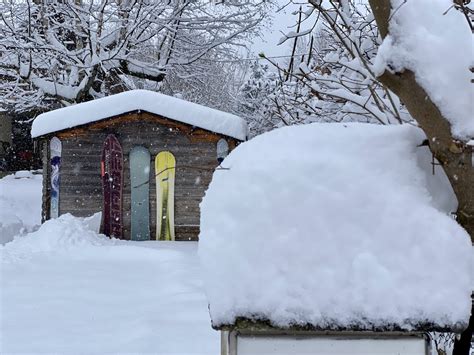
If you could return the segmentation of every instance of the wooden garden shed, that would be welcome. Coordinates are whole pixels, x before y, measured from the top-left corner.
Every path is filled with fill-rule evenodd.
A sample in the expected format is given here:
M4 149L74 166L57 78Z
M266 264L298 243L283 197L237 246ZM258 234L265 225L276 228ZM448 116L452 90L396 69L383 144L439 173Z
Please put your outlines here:
M31 136L41 143L43 166L42 221L50 219L51 189L51 155L50 142L53 137L57 137L61 143L60 183L59 188L59 214L69 213L78 217L87 217L103 209L103 187L101 181L101 157L105 139L112 133L120 143L123 151L122 202L123 228L121 238L130 240L131 216L130 210L131 194L129 153L133 147L144 147L149 151L151 159L161 152L166 151L174 155L176 163L174 193L174 224L176 240L197 240L199 233L200 212L199 205L210 182L214 169L219 166L217 145L228 147L228 151L247 138L247 126L244 120L234 115L154 92L143 90L134 90L48 112L38 116L33 123ZM156 171L152 162L149 177L149 203L150 239L156 239L157 207L156 198L157 190L154 178ZM220 151L221 158L225 151Z

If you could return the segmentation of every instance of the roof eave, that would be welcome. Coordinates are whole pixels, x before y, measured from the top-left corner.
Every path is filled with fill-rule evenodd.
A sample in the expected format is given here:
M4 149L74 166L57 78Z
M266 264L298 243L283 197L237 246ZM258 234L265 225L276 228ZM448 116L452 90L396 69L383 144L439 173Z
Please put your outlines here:
M247 137L244 139L217 132L212 131L204 128L191 125L187 123L163 116L157 114L146 110L140 109L130 111L126 112L116 115L104 118L90 122L70 127L38 135L35 136L31 135L32 139L47 139L54 136L59 133L79 128L82 128L103 121L112 119L131 114L137 113L141 113L143 112L157 117L161 117L167 120L192 127L196 127L203 130L214 134L233 139L237 140L241 142L246 141Z
M468 325L464 323L460 323L452 325L439 325L431 322L421 321L407 321L406 323L410 327L403 327L398 324L391 323L370 325L370 323L364 324L355 324L347 326L340 326L335 322L327 322L334 326L319 326L311 324L295 324L285 327L280 327L273 324L268 319L252 319L239 316L233 324L225 324L215 325L213 322L212 326L215 330L226 331L240 331L245 330L246 332L271 333L291 332L334 333L348 332L365 333L379 333L383 332L400 333L427 332L444 332L461 333Z

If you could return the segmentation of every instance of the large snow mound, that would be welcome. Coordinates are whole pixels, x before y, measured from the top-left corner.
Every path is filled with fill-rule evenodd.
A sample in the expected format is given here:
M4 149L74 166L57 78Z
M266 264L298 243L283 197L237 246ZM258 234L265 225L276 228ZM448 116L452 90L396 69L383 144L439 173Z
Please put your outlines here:
M462 12L455 9L451 0L416 0L412 1L392 0L392 12L390 24L390 35L386 37L379 51L376 63L376 70L380 73L384 71L387 65L397 71L401 71L406 67L415 73L418 82L427 92L446 118L450 121L452 128L452 133L459 138L466 139L474 137L474 86L470 83L472 75L469 69L473 64L472 59L472 49L474 45L474 40L468 23Z
M25 236L17 236L10 242L0 248L1 255L4 262L9 262L21 259L27 259L36 253L62 252L105 245L112 245L116 243L116 240L97 234L98 230L97 226L100 224L100 212L88 218L78 218L68 214L61 215L59 218L46 221L37 231L30 233Z
M425 322L447 327L466 322L470 311L471 242L468 235L451 217L432 205L432 197L426 188L426 176L417 164L416 151L425 137L420 129L410 126L381 126L361 124L313 124L283 128L264 134L238 146L222 163L231 170L217 170L201 205L200 257L203 264L211 317L214 325L232 324L238 316L269 320L277 326L309 324L319 327L383 327L389 324L409 329Z
M133 90L83 103L70 106L45 113L40 115L33 121L31 133L32 137L36 137L85 124L116 116L121 114L138 110L142 110L191 125L242 140L246 140L248 127L245 120L232 114L207 107L170 96L147 90Z

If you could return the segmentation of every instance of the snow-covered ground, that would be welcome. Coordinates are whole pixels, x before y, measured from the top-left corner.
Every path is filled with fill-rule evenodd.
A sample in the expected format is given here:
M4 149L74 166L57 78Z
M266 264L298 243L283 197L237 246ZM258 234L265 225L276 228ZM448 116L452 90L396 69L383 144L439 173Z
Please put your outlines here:
M9 175L0 180L0 245L12 240L15 235L31 231L38 227L41 222L41 198L42 178L42 174L33 174L27 171L20 171L15 174Z
M219 333L211 329L206 298L203 291L197 254L197 244L190 242L131 242L111 240L96 233L97 217L87 220L75 218L70 215L63 215L59 219L45 223L37 231L17 237L0 248L0 354L20 353L89 354L93 353L204 354L214 355L219 353ZM41 186L39 178L25 179L15 179L10 176L0 180L0 200L4 206L12 206L9 216L16 216L22 225L30 226L38 223L40 203L37 198Z

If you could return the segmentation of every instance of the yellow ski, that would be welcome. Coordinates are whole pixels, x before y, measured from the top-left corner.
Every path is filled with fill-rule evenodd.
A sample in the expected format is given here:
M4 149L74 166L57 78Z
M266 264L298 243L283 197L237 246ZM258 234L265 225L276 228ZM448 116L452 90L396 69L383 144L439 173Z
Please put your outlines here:
M158 240L175 240L174 219L174 191L175 171L176 163L173 154L167 151L163 151L158 154L155 159L155 163L157 207L156 238Z

